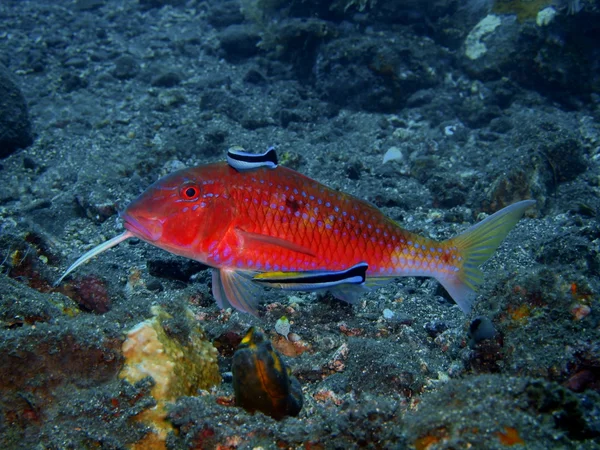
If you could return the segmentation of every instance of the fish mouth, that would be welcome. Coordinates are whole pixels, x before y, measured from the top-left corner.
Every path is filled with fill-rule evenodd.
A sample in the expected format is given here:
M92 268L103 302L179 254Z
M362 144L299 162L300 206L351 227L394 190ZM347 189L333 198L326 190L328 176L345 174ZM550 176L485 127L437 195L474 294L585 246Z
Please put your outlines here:
M146 241L153 242L158 241L162 236L163 230L162 223L157 219L139 217L135 217L125 212L121 213L121 217L124 221L124 227L129 231L139 238Z

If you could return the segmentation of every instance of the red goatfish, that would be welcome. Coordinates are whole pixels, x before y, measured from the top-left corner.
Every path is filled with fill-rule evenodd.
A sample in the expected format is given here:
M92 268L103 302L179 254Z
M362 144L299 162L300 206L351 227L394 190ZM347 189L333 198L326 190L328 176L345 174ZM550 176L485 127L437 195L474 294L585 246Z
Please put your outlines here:
M72 264L57 282L87 260L129 238L135 237L167 251L204 263L212 268L212 292L220 308L230 307L256 315L260 297L260 285L290 290L310 291L329 290L335 297L353 303L361 293L401 276L428 276L439 280L464 313L470 312L479 285L484 281L480 266L489 259L512 228L535 201L526 200L515 203L493 214L456 237L440 242L406 231L374 206L351 195L333 190L295 171L278 165L274 148L260 155L251 154L236 146L228 151L227 162L220 162L177 171L156 181L120 214L127 231L89 251Z

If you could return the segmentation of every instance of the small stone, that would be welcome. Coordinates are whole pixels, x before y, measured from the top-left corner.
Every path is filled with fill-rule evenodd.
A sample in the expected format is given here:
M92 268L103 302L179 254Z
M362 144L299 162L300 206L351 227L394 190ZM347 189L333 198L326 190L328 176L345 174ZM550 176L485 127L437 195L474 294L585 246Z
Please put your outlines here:
M387 308L383 310L383 317L387 320L389 320L393 318L394 316L395 315L393 311Z
M261 85L265 83L266 83L266 77L259 71L255 69L250 69L244 76L243 80L248 83L252 84Z
M173 87L181 83L181 76L177 72L170 71L166 72L160 73L154 77L151 81L151 85L155 87Z
M435 320L428 322L424 325L424 329L431 338L434 339L439 335L448 329L448 326L443 322L439 320Z
M591 309L588 305L577 303L571 308L571 312L575 320L579 321L580 320L584 319L586 317L591 313Z
M112 72L113 76L118 79L122 80L126 80L134 78L138 74L140 69L137 60L133 57L129 55L125 55L118 58L115 62L115 67Z
M4 158L20 148L24 148L28 146L33 142L33 138L28 111L25 99L17 85L13 80L9 70L0 63L0 158Z
M247 58L255 55L258 53L258 49L257 45L260 41L260 37L254 27L246 25L230 25L219 34L220 44L228 59L236 59Z

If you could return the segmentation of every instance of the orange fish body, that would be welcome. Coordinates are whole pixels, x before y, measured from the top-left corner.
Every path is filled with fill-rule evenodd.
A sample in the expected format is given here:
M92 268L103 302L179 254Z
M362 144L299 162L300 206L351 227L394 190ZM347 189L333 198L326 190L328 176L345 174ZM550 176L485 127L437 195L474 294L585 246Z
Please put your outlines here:
M518 202L489 217L457 237L443 242L437 242L405 230L372 205L355 197L329 188L295 171L281 166L274 168L259 167L249 171L240 171L223 162L181 170L160 179L129 205L121 215L125 223L126 232L82 256L65 274L90 257L129 237L137 237L169 252L202 262L213 268L213 292L220 307L230 307L256 314L260 292L256 289L261 285L303 290L329 289L339 298L351 302L367 288L376 286L400 276L431 276L439 280L463 310L469 312L477 285L483 281L479 266L488 259L533 201Z

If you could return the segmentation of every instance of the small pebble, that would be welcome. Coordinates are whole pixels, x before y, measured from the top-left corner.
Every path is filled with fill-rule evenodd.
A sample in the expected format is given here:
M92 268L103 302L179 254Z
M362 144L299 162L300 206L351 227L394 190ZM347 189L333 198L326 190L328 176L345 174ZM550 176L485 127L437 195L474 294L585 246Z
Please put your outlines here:
M383 317L388 320L392 319L394 316L394 312L391 310L387 308L383 310Z

